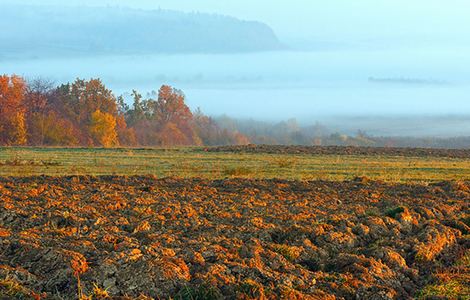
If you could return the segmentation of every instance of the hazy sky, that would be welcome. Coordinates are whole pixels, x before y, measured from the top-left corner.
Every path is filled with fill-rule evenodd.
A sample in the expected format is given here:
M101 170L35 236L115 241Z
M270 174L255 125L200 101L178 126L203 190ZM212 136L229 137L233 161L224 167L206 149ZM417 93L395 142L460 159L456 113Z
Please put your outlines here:
M272 26L282 39L310 39L315 38L323 40L340 41L361 41L369 39L386 40L436 41L440 43L443 40L455 44L468 41L470 25L470 1L466 0L196 0L47 0L0 0L0 3L58 4L77 5L110 5L129 6L143 8L162 8L189 11L212 12L235 16L244 19L257 20L265 22Z

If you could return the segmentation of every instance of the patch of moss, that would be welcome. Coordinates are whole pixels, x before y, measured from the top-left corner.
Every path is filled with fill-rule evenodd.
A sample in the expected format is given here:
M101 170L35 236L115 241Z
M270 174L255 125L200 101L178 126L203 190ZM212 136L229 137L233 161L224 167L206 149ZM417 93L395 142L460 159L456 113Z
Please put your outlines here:
M450 280L450 281L443 283L438 284L430 285L424 288L418 295L417 299L426 299L438 297L445 297L449 299L469 299L470 291L470 287L466 284L457 280Z
M385 213L385 215L391 218L396 218L397 215L404 212L406 208L402 206L400 206L395 208L387 210Z
M246 299L264 299L265 297L265 292L263 286L259 284L255 281L250 279L247 279L242 283L238 286L237 293L239 298Z
M176 300L216 300L223 299L222 295L218 289L208 284L203 284L196 286L186 286L182 288L174 298Z
M451 269L448 269L448 273L444 273L444 277L442 274L439 276L440 280L436 283L426 286L417 296L418 299L441 298L452 299L470 299L470 286L468 283L468 271L470 267L470 250L466 250L462 257L459 258Z

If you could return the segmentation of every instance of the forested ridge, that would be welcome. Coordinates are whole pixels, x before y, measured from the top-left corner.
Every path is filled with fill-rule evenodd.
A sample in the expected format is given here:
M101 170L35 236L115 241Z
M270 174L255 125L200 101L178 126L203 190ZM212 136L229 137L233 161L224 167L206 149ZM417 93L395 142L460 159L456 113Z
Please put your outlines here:
M216 53L278 50L283 47L272 29L265 24L253 21L245 21L222 15L195 13L187 13L165 10L143 10L114 7L75 7L4 5L0 4L0 27L9 29L0 31L0 56L12 57L54 55L52 56L72 55L163 53Z

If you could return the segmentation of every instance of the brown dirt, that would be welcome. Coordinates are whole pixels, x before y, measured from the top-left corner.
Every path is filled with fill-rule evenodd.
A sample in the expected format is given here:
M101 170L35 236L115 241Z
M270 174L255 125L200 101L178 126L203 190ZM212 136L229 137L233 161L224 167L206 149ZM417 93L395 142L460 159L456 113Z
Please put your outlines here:
M454 262L469 246L469 229L470 184L445 182L431 185L388 184L369 181L363 178L348 182L340 182L230 179L213 181L198 179L156 179L152 177L35 177L22 179L0 178L0 278L13 279L37 297L42 294L50 298L60 297L70 299L78 296L77 278L81 280L82 295L92 295L94 285L104 289L112 296L117 296L191 299L197 293L207 295L198 299L276 299L282 297L286 299L408 299L432 279L433 272Z
M204 149L209 152L222 152L245 153L258 153L281 154L300 154L323 155L363 155L365 156L376 155L414 157L435 157L458 158L467 159L465 158L470 158L470 149L448 149L426 148L397 148L365 147L343 146L309 146L257 145L247 145L243 146L229 146L211 147Z

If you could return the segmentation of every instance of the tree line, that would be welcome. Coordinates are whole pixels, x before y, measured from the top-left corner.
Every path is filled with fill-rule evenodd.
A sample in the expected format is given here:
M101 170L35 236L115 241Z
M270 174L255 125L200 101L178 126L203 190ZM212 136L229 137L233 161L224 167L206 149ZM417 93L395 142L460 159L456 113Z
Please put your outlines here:
M46 80L35 80L28 82L18 76L2 75L0 79L0 146L82 146L86 147L181 146L200 146L254 144L317 145L392 147L470 148L470 137L439 138L425 137L373 137L360 130L354 137L331 131L318 123L308 126L300 126L295 119L276 123L271 123L252 120L239 120L224 116L213 118L207 116L199 109L192 111L186 104L183 92L167 85L163 85L158 92L146 97L134 90L131 95L131 105L128 105L123 96L116 97L99 79L84 80L79 78L73 82L56 86Z
M184 92L164 84L154 98L145 99L141 94L134 90L132 94L133 104L128 106L123 96L116 97L99 79L84 80L79 78L73 82L56 86L44 80L35 80L28 82L16 75L1 75L0 80L0 145L5 146L77 146L100 147L135 146L170 146L248 144L248 138L236 131L220 128L213 119L203 114L199 109L194 112L185 104Z

